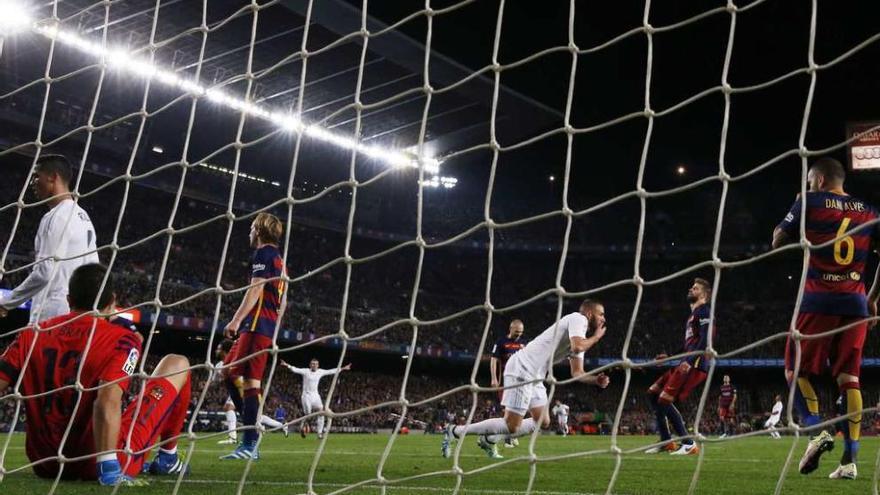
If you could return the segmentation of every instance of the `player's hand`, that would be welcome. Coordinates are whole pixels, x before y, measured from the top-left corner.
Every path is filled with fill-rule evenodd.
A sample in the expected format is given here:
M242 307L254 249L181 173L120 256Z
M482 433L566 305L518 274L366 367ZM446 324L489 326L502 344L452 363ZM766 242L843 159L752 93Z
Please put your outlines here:
M341 370L346 371L350 370L352 366L351 363L349 363L347 364L341 368Z
M491 381L491 387L499 387L499 385L500 385L498 380L493 378Z
M7 316L8 316L9 311L6 308L0 307L0 318L4 318ZM875 313L876 315L876 311L875 309ZM876 304L875 307L876 309Z
M596 382L595 382L597 386L604 389L605 388L610 384L610 378L606 375L604 373L600 373L600 374L596 376Z
M224 332L224 336L229 339L235 339L239 329L240 323L232 321L226 325Z
M602 339L604 337L607 328L605 324L603 322L602 326L596 328L594 332L593 337L597 341Z

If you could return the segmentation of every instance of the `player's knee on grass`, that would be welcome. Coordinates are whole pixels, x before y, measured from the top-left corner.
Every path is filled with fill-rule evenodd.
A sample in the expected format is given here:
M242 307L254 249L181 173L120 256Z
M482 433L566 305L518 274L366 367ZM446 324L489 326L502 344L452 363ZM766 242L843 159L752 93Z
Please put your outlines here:
M153 376L163 376L179 391L185 384L189 376L189 371L190 365L189 360L185 356L173 354L170 354L163 357L153 372Z

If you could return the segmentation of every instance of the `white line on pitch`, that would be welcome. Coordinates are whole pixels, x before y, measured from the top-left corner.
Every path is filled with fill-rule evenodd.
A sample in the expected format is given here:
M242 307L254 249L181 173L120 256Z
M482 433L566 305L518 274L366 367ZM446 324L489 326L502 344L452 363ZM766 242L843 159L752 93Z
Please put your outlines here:
M384 487L390 490L400 490L430 492L448 492L452 489L448 487L434 487L399 485L389 484ZM496 495L517 495L522 491L485 489L475 489L461 488L460 492L479 494ZM253 485L278 486L307 486L307 482L249 481L246 484ZM538 495L600 495L592 492L570 492L533 490L531 493ZM184 479L181 483L196 484L239 484L239 481L225 480L204 480ZM313 483L312 486L318 487L337 488L341 488L350 486L354 484L334 483ZM356 488L363 489L379 490L383 487L376 485L363 485ZM162 480L161 483L172 484L176 483L176 480Z

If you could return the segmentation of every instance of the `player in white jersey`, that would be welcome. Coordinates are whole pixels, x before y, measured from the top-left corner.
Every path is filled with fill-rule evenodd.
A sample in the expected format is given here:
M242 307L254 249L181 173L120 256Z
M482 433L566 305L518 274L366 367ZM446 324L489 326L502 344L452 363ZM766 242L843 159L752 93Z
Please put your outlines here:
M95 230L87 213L71 197L69 186L73 176L72 168L68 160L60 155L47 155L40 158L36 165L31 185L38 200L45 200L49 210L42 218L35 238L34 247L36 262L27 278L13 290L9 297L0 301L0 317L5 317L9 311L32 299L29 325L70 312L67 297L70 276L77 267L100 262L96 250Z
M450 457L450 444L453 439L458 439L467 434L479 434L478 445L492 458L500 458L495 445L498 441L503 441L507 435L518 437L530 434L538 428L548 428L550 423L546 390L543 383L552 365L568 357L572 376L585 383L593 384L603 388L607 387L610 380L605 374L587 375L583 367L583 355L606 334L604 306L598 301L585 300L577 312L566 315L539 335L524 348L512 356L507 363L504 370L504 391L502 403L505 409L503 418L493 418L466 426L447 425L440 451L444 457ZM592 330L594 335L587 337L588 330ZM524 419L527 412L531 414L531 418Z
M770 430L771 437L775 439L780 439L781 437L780 433L774 427L779 423L783 410L782 395L775 395L775 402L772 408L771 414L764 425L765 428Z
M282 366L303 377L303 381L301 401L304 415L323 410L324 406L318 390L318 386L321 379L325 376L335 374L342 371L346 371L351 369L350 363L340 368L326 369L320 369L318 359L312 359L309 364L309 368L298 368L289 364L285 361L281 361ZM323 438L325 418L324 416L317 416L317 434L319 439ZM303 438L308 432L308 423L304 422L300 431Z
M568 405L563 404L560 399L556 399L555 404L551 412L556 419L559 430L558 430L563 436L567 436L569 433L569 424L568 426L570 409Z

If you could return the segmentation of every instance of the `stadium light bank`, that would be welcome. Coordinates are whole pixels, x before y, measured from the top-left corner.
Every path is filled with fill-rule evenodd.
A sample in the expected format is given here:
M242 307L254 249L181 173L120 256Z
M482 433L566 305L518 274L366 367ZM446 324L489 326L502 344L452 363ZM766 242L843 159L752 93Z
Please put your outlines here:
M420 156L410 151L363 144L349 137L332 132L322 126L305 122L296 115L257 105L215 88L206 87L190 79L178 76L174 71L162 68L123 49L110 47L86 39L73 32L59 28L56 24L48 25L34 21L25 7L18 1L0 0L0 53L2 53L3 40L7 35L19 33L28 29L64 45L102 60L109 67L129 73L133 76L157 82L165 86L176 88L199 97L203 97L216 104L268 121L289 132L303 133L311 138L348 150L353 150L368 157L398 168L409 168L418 169L421 163L427 176L421 183L426 188L451 188L457 184L457 178L440 176L440 161L432 156Z

